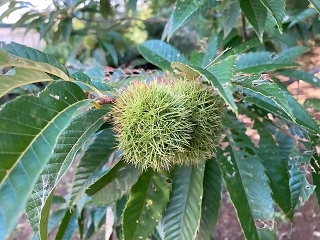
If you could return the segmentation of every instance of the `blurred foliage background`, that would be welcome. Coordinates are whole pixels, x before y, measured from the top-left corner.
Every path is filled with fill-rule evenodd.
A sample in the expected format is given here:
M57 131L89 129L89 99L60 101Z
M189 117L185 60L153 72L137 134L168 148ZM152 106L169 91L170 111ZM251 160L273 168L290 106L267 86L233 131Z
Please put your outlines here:
M25 12L12 27L17 28L25 25L27 32L34 28L47 43L46 51L51 54L70 67L81 68L81 64L94 60L102 65L115 67L124 66L128 68L142 66L147 63L139 56L136 46L144 41L152 39L165 39L165 27L174 7L175 0L126 0L122 1L112 0L55 0L45 9L39 10L27 1L19 1L5 0L0 3L0 7L8 9L0 16L0 21L16 11L23 9ZM218 36L218 49L223 49L227 47L234 47L245 41L253 40L257 38L252 27L241 13L239 2L234 0L219 1L215 0L206 0L200 8L195 12L188 19L171 38L167 39L169 43L187 56L191 55L194 50L200 52L206 49L211 36ZM283 18L282 27L283 35L278 31L276 22L269 14L266 23L263 44L258 45L258 50L265 50L278 52L298 44L309 45L315 45L320 38L320 22L316 9L311 7L307 0L300 1L287 1L286 14Z

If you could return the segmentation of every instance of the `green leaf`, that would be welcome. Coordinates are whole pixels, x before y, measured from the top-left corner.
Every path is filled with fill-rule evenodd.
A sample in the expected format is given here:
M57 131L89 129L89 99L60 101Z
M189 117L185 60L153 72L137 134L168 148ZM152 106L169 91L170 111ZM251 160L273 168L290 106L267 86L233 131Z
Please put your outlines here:
M266 21L265 31L270 38L280 43L284 43L284 45L291 47L296 46L296 40L290 36L292 35L284 32L280 33L275 27L275 23L272 18L268 18L267 23Z
M285 14L285 9L286 1L284 0L260 0L265 7L271 12L272 16L276 21L280 33L282 33L282 21Z
M306 176L312 155L311 146L310 142L304 142L296 141L288 157L289 172L290 176L289 184L291 192L291 205L292 209L302 206L309 198L313 192L316 186L309 184ZM301 131L296 127L291 127L291 133L295 134L299 137L306 137L301 135Z
M38 62L43 63L47 63L61 70L67 75L69 75L68 70L53 56L35 49L20 44L15 42L12 42L8 44L3 43L5 42L0 42L0 47L6 51L19 57L29 59Z
M259 38L262 43L264 29L267 17L267 12L265 6L258 0L239 0L241 9L248 20L253 27Z
M208 66L214 59L215 58L218 45L218 36L216 32L214 31L213 30L209 39L208 38L208 43L207 48L202 60L201 67L204 68Z
M72 189L70 203L71 206L76 204L84 195L87 188L99 178L103 167L106 162L109 158L110 154L113 152L116 145L116 141L112 129L107 128L97 135L97 136L87 149L84 154L81 158L79 163L76 169L75 176Z
M233 84L241 88L242 89L247 89L251 92L247 92L245 93L250 94L254 93L258 95L260 95L272 101L273 102L286 113L288 117L290 117L293 122L295 122L295 116L293 112L292 106L291 106L283 93L276 83L274 83L272 79L265 79L262 77L255 76L251 77L248 77L241 80L234 81Z
M171 65L171 67L175 73L179 75L188 79L189 80L194 80L201 76L200 72L194 69L189 65L183 63L177 62L173 62Z
M253 128L257 130L260 137L259 144L259 148L256 149L257 154L260 158L262 163L266 170L266 173L270 181L270 186L272 190L272 195L274 199L278 204L285 214L287 214L289 218L292 218L289 213L291 210L291 199L289 185L289 173L288 175L286 160L282 159L281 154L275 141L273 137L267 129L262 122L261 123L256 117Z
M240 55L240 56L236 64L236 72L241 72L245 73L254 74L271 71L279 69L291 67L296 66L298 66L298 64L291 62L286 58L275 54L276 53L266 52L251 52L246 54Z
M233 1L224 12L223 15L223 22L224 38L228 36L233 28L234 28L240 16L240 6L238 1Z
M91 82L92 82L90 77L86 74L82 72L77 72L79 71L72 73L70 76L70 77L75 79L79 81L84 83L91 84Z
M203 192L204 162L195 167L180 167L175 169L173 173L173 186L170 201L162 219L163 230L164 234L164 239L168 240L175 239L173 240L194 239L196 235L199 226L201 214L201 201L203 194Z
M0 112L0 180L0 218L5 220L4 225L8 234L12 230L19 215L25 206L27 199L31 192L42 170L48 161L56 144L57 139L64 129L68 126L79 107L87 105L91 102L79 87L73 83L61 81L51 84L38 97L30 96L23 96L5 105Z
M62 219L65 215L66 211L70 209L60 209L57 211L53 213L52 214L49 220L48 229L49 234L51 232L58 227L61 223Z
M315 7L319 14L320 14L320 0L309 0L310 3L313 4L314 8Z
M311 17L317 14L317 10L313 8L308 8L302 11L298 11L298 14L295 16L293 18L288 26L288 28L290 28L295 25L297 25L299 29L300 28L299 23L303 23L306 19Z
M63 39L65 42L69 42L70 37L73 29L72 22L72 17L67 17L63 19L62 19L59 24L57 28L57 32L58 32L62 35Z
M168 203L171 189L171 184L166 181L168 174L162 173L164 174L153 172L151 169L146 172L143 172L131 191L129 200L126 205L123 215L123 232L124 240L139 239L147 239L152 234Z
M283 59L284 58L292 61L299 57L305 53L309 50L309 48L304 46L295 46L286 49L279 53L278 56L279 57Z
M110 0L100 0L100 12L102 16L106 19L107 19L113 15L113 10L112 6L110 2Z
M98 180L91 185L86 191L87 194L92 197L93 202L98 205L107 205L114 202L119 199L123 196L129 193L133 185L138 179L141 171L133 166L134 165L125 164L123 160L120 160L117 164L112 167L107 173Z
M104 82L95 80L91 80L91 78L86 74L78 71L73 73L70 76L70 78L74 78L72 80L76 82L77 82L78 86L79 84L83 90L87 90L92 92L92 90L96 93L98 92L97 89L101 91L111 91L112 89L112 87L108 84ZM99 97L101 97L100 95Z
M217 90L220 95L224 100L232 109L237 115L237 107L234 101L230 84L226 83L225 84L219 81L219 79L213 74L209 71L198 67L194 67L194 69L198 71L207 81L211 83L213 87ZM232 71L232 69L227 69L230 71Z
M320 158L318 154L319 153L315 153L312 158L311 161L311 165L313 169L312 173L312 177L313 183L316 187L315 190L318 202L318 205L320 205Z
M72 239L72 236L77 227L77 211L75 210L71 210L67 209L64 216L58 229L58 231L55 237L55 239L67 240Z
M162 37L163 39L167 37L169 39L170 39L174 32L184 24L188 19L191 16L201 7L205 0L177 0L175 4L174 9L172 15L167 23L167 26L164 28L166 29L164 34Z
M317 111L319 111L320 109L320 99L318 98L309 98L305 100L304 105L305 108L311 108Z
M133 14L133 16L135 16L137 12L137 0L128 0L129 10L130 8Z
M214 227L215 227L218 221L221 200L222 182L222 178L220 170L216 159L211 159L206 161L204 176L203 183L203 196L202 201L201 214L200 225L198 233L198 239L210 239L214 231Z
M49 211L50 211L51 199L56 186L71 164L78 150L81 148L94 132L98 130L101 125L105 122L104 116L109 111L109 107L105 108L88 111L74 118L72 122L59 137L53 153L44 169L43 170L28 200L26 210L27 215L34 232L42 239L47 239L47 230Z
M16 28L20 27L29 20L35 18L39 16L37 12L36 14L34 11L29 11L27 12L21 16L19 20L15 22L12 26L12 29L16 29ZM12 43L14 43L13 41Z
M271 194L271 190L269 184L269 180L265 172L265 169L260 161L260 159L255 150L252 142L245 133L246 130L240 122L233 116L229 114L228 119L224 120L225 126L224 128L229 144L224 150L218 149L217 153L217 157L224 180L232 201L236 209L241 226L246 238L251 240L258 239L275 239L275 220L273 204L274 204Z
M103 39L99 39L99 41L105 51L110 55L112 60L115 65L118 65L118 58L117 51L114 46L113 44L107 42L102 40Z
M0 97L1 97L8 93L12 90L18 87L20 87L29 84L40 82L46 82L53 81L52 77L47 74L47 73L35 70L29 69L18 68L11 71L4 75L0 75Z
M231 96L230 99L230 104L228 103L233 109L236 109L233 111L237 112L237 107L235 103L234 102L232 95L232 86L231 81L233 78L233 74L235 65L236 57L235 55L232 55L221 61L209 67L207 70L215 76L219 83L215 82L217 85L218 83L222 86L225 91L227 95Z
M228 51L224 53L223 57L229 57L231 55L241 54L253 48L261 46L261 43L257 37L250 39L243 43L238 44L236 47L234 47Z
M63 80L69 80L69 79L68 75L58 68L47 63L43 62L38 62L31 60L19 57L3 50L4 49L0 48L0 66L3 67L19 67L28 69L37 70L43 72L49 73L62 79Z
M178 62L187 63L188 61L184 55L170 45L162 41L158 40L149 40L138 46L138 50L139 52L146 60L162 69L172 71L170 65L173 62Z
M320 78L319 78L316 76L307 72L300 71L298 70L286 69L279 72L282 75L293 78L295 79L304 81L316 87L320 87Z
M16 7L17 6L11 7L8 8L8 9L3 12L2 13L0 16L0 22L2 22L2 20L6 17L7 17L12 13L18 10L27 7L23 5L20 6Z
M189 58L190 63L196 66L201 66L204 55L204 53L200 52L196 51L198 50L193 50L191 54L190 59Z
M292 97L292 95L285 90L282 90L282 93L287 101L292 110L293 115L296 123L314 132L319 133L320 133L320 130L317 124L301 105ZM250 95L245 98L247 102L250 102L274 114L287 120L292 121L292 118L288 116L289 115L272 100L259 94L257 94L253 92L246 91L244 92ZM282 83L277 81L278 85Z
M47 34L50 29L52 29L57 19L56 18L59 13L58 11L52 11L54 12L50 12L50 16L48 20L49 21L44 24L40 26L40 32L39 30L40 35L40 39L43 39L46 34Z

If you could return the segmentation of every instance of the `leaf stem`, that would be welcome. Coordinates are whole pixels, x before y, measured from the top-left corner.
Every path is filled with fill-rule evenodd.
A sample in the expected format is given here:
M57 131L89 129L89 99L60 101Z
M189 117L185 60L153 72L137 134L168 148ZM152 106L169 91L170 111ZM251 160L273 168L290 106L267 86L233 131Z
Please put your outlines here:
M242 42L246 42L247 40L246 24L245 16L244 16L243 12L241 12L241 16L242 30Z

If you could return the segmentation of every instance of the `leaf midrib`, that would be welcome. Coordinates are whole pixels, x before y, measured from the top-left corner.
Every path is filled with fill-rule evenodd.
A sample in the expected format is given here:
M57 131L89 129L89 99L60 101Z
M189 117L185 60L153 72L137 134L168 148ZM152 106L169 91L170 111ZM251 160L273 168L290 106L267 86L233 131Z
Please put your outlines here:
M8 169L4 169L6 170L6 173L3 179L0 180L0 186L7 178L8 180L8 176L11 172L21 160L24 156L25 153L30 149L31 149L35 141L42 135L43 135L44 131L48 129L48 127L50 127L54 121L68 110L77 105L81 102L92 101L88 99L83 99L83 100L75 102L76 103L71 104L67 107L63 109L64 110L60 112L46 124L44 128L42 128L40 132L38 134L34 135L35 137L25 149L26 150L22 151L19 157L12 166L12 167ZM42 104L41 106L43 106Z

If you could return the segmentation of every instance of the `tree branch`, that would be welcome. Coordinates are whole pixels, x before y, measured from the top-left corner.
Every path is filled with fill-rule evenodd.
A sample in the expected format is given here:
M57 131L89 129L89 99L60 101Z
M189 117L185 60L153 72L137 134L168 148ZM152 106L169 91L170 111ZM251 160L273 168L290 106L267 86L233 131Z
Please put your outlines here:
M246 42L247 38L246 26L246 22L245 17L243 13L244 12L241 12L241 16L242 30L242 42Z

